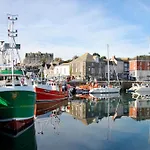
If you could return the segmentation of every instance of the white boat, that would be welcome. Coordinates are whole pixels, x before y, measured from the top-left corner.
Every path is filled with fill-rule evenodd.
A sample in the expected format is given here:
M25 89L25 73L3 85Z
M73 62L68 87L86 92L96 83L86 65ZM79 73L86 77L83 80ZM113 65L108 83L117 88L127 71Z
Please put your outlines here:
M144 84L144 82L140 84L138 83L133 83L131 88L130 88L126 91L131 92L150 92L150 84L145 82Z
M106 94L119 93L120 91L120 87L102 87L98 88L94 88L89 91L90 94Z
M132 93L132 98L136 100L141 100L139 101L144 100L145 101L146 100L150 100L150 93L144 92L140 92L142 93L134 92L136 93Z
M108 59L107 58L108 70L108 86L105 87L93 88L88 92L91 94L100 94L115 93L119 93L120 91L120 86L110 86L110 76L109 61L109 49L108 51L109 45L107 45Z
M138 85L140 84L137 84L137 90L136 88L135 92L150 92L150 84L146 83L141 83L143 84Z
M135 92L135 90L137 90L139 86L140 85L136 83L132 83L132 84L131 88L127 89L127 92Z

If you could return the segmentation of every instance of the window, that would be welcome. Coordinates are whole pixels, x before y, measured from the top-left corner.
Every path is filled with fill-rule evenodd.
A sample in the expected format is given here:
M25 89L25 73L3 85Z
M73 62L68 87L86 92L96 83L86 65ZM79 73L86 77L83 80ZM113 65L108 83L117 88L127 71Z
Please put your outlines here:
M56 71L58 75L58 72L59 74L58 67Z
M99 75L101 72L101 68L99 68Z
M91 71L92 74L96 73L95 72L95 68L92 68Z
M66 74L66 68L64 68L64 74Z

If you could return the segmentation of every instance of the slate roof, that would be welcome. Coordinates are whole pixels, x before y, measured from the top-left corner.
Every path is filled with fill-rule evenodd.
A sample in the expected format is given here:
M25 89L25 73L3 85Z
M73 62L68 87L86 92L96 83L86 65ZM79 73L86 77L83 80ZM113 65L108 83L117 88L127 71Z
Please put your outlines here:
M86 53L76 59L71 62L78 62L82 61L83 63L83 61L88 62L95 62L94 58L92 57L94 56L88 53Z

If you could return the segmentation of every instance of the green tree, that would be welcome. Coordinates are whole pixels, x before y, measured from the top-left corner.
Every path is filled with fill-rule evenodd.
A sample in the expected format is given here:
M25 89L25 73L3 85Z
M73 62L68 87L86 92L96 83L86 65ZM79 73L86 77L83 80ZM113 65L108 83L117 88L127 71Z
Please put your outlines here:
M93 56L97 56L99 57L101 56L97 53L93 53Z
M61 62L63 61L62 58L56 57L54 60L54 61Z
M101 59L106 59L106 56L102 56Z
M76 55L74 56L73 56L72 60L77 59L79 57Z

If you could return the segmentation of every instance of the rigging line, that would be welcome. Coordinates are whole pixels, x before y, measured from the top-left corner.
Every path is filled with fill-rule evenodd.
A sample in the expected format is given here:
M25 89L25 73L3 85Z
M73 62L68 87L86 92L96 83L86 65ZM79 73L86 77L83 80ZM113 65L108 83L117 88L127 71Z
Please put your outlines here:
M113 64L113 68L115 72L117 79L118 83L119 81L119 86L121 86L119 80L116 69L115 65L114 67L115 62L113 61L112 60Z
M21 58L19 54L18 49L16 49L17 54L19 58L20 64L21 62ZM16 46L16 42L14 37L13 36L13 40Z
M117 106L115 112L117 112L119 105L119 104L121 100L120 98L117 104Z
M21 64L21 58L19 54L18 49L16 49L17 54L20 62ZM15 37L13 37L14 44L16 45ZM24 70L21 68L21 69L23 72L23 76L25 76ZM24 67L24 66L23 65L23 67Z

